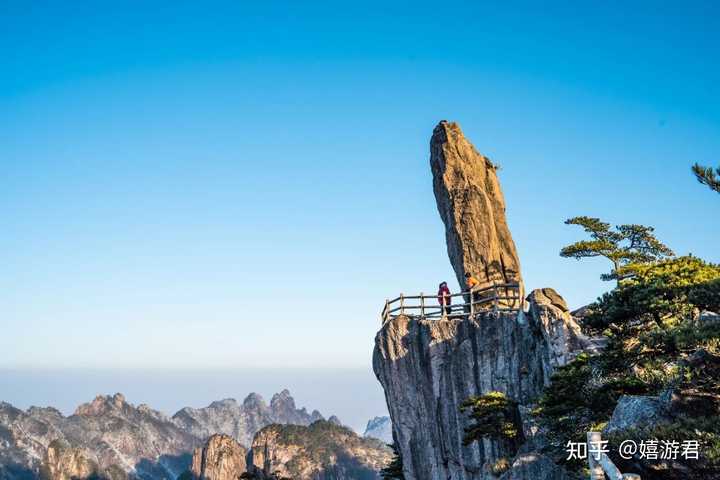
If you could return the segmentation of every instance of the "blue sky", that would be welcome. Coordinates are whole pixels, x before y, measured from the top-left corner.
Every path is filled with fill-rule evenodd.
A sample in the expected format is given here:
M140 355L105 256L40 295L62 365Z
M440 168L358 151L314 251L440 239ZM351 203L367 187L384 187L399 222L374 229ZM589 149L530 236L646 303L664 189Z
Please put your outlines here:
M478 149L499 164L511 223L528 288L553 286L575 307L588 303L609 286L597 278L608 267L601 260L577 262L557 257L560 247L582 236L562 220L575 215L599 216L611 222L649 224L673 249L718 262L720 197L697 184L688 170L691 163L720 164L720 9L715 2L563 2L537 7L529 3L435 2L170 2L3 2L0 6L0 257L0 365L16 368L61 368L368 367L382 301L401 292L431 292L442 279L454 280L445 251L443 228L434 204L427 147L433 126L441 119L457 120Z

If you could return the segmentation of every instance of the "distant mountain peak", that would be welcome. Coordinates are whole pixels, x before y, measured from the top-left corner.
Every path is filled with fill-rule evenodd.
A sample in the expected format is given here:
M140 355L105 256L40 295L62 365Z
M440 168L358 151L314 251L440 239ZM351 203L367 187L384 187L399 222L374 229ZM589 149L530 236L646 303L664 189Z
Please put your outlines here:
M289 390L285 389L280 392L273 395L271 400L270 405L272 409L281 408L296 409L294 398L290 394Z
M108 395L97 395L94 400L88 403L82 404L78 406L75 412L75 415L88 416L96 416L105 414L113 410L122 410L127 407L132 408L126 401L125 395L117 393L112 396Z
M243 404L246 407L257 406L268 407L264 399L260 394L254 392L251 393L244 399Z
M138 479L149 480L175 480L189 465L194 450L214 434L225 434L246 447L250 445L256 432L270 424L291 424L297 426L307 426L324 417L317 411L309 415L305 408L297 409L289 390L284 390L273 396L271 409L258 393L249 394L242 404L232 398L216 401L203 408L183 408L171 418L145 404L133 405L121 394L96 396L92 401L78 405L74 415L66 417L52 407L30 407L27 412L0 401L0 480L7 480L3 470L4 464L11 461L26 470L30 478L39 473L41 462L53 470L57 480L90 474L105 475L116 480ZM48 447L54 440L58 440L50 456L46 458ZM11 475L8 480L19 480Z
M273 395L269 407L261 395L257 393L250 393L240 405L235 399L227 399L214 402L203 408L185 408L179 411L172 417L172 421L181 428L200 438L205 438L217 433L229 435L241 444L247 446L252 442L252 438L255 432L267 425L276 423L283 424L308 425L319 419L325 418L316 410L310 415L305 408L298 409L288 388L283 390Z
M376 438L384 442L389 444L393 443L392 430L392 424L390 418L387 416L376 416L368 421L363 437L369 437Z
M228 398L216 401L215 401L210 404L210 407L215 408L230 408L237 407L238 403L236 399L232 398Z

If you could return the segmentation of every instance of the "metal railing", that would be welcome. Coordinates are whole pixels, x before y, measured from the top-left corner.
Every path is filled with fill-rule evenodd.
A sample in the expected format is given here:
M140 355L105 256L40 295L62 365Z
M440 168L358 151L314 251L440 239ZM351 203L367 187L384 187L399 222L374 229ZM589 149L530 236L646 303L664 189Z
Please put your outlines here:
M588 432L587 437L588 455L587 455L590 472L590 480L606 480L606 474L609 480L641 480L640 476L636 474L628 473L623 474L600 447L603 443L600 432ZM595 453L592 453L591 445L595 446Z
M407 297L403 294L393 299L387 299L381 314L381 319L383 324L392 319L402 315L409 315L427 319L439 319L445 317L464 317L471 316L480 311L518 311L522 306L522 301L519 282L510 283L494 284L488 287L444 296L451 301L451 305L440 305L437 295L427 295L421 294ZM461 298L462 303L453 303L456 298Z

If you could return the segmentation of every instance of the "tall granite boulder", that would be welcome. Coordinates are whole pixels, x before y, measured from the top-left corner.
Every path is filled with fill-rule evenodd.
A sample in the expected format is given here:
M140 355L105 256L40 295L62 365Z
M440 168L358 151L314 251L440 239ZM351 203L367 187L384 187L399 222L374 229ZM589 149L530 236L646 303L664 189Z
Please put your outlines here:
M439 212L445 226L447 249L451 263L460 285L465 285L465 274L470 273L479 280L481 288L496 283L519 282L521 287L520 299L523 295L522 282L519 259L505 216L506 205L497 175L497 167L486 157L480 154L466 138L457 123L442 121L435 127L430 144L430 161L433 178L433 188Z
M204 447L195 449L192 460L191 471L193 478L204 480L237 480L246 470L246 457L247 453L246 449L235 441L232 437L222 434L218 434L210 437Z

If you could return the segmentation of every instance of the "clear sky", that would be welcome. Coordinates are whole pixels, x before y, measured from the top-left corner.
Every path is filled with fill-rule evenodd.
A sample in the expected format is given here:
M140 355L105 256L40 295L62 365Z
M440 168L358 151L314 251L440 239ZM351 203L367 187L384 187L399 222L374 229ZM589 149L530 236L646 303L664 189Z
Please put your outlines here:
M368 367L383 300L403 292L432 292L444 278L457 290L445 251L443 228L433 201L427 146L434 125L441 119L457 120L478 149L499 164L510 219L528 288L554 286L575 308L592 300L609 286L597 278L608 266L600 260L578 262L557 257L560 247L582 236L562 220L575 215L599 216L611 222L649 224L675 250L720 262L720 196L694 182L689 169L692 162L720 165L720 7L718 2L572 2L532 4L467 2L46 2L2 1L0 11L0 365L15 368L141 368Z

